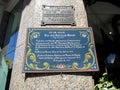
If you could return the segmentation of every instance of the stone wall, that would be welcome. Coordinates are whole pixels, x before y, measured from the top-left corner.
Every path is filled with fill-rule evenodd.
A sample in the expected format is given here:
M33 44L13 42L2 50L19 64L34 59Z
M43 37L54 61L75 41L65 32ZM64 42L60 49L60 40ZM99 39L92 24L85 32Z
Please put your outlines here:
M28 74L22 73L22 69L23 65L22 66L24 59L25 44L26 38L26 34L27 28L32 28L36 27L39 28L41 27L42 13L42 5L74 5L75 9L75 15L76 25L80 27L86 27L88 26L87 22L87 18L83 2L82 0L31 0L29 4L27 5L26 6L23 11L20 26L19 33L18 37L16 50L14 62L13 67L12 75L10 85L10 90L93 90L94 84L92 77L87 73L85 74L81 73L63 74ZM66 27L72 27L70 26L63 26ZM59 27L64 27L62 26L56 26ZM55 27L53 26L48 26L51 27ZM48 27L47 25L46 27Z

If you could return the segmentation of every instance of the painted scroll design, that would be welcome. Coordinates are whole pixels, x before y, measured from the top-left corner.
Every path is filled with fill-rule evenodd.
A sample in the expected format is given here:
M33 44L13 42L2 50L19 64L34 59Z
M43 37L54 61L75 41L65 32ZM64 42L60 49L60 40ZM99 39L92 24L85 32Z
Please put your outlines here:
M49 68L49 64L46 62L43 63L43 67L41 68L37 67L39 66L37 65L41 63L37 61L36 56L32 51L31 47L30 47L32 43L33 46L34 44L32 41L33 38L36 38L40 36L40 33L38 32L29 32L29 35L31 35L30 39L28 36L27 52L26 55L26 63L27 67L28 67L33 70L48 70ZM30 34L31 33L33 34ZM30 41L30 42L29 43L29 41ZM31 41L31 44L30 43ZM28 62L28 60L29 60L29 61Z
M84 56L84 59L82 63L74 62L73 61L72 65L61 64L57 64L53 66L50 66L48 62L44 62L43 65L43 66L41 69L38 65L40 64L40 60L38 63L38 61L35 54L33 52L31 48L31 45L34 45L34 42L32 41L35 37L36 39L38 35L39 36L40 33L38 32L29 32L29 35L31 35L30 38L28 37L27 51L26 56L26 62L25 62L27 67L32 70L69 70L67 69L75 70L73 69L80 70L85 70L89 69L94 66L95 62L95 58L93 50L94 46L92 40L92 36L88 34L90 33L92 33L87 31L86 30L86 34L84 34L84 35L88 35L86 36L87 40L84 44L85 44L87 45L88 43L88 50ZM84 65L82 66L84 67L79 67L80 64ZM91 58L92 62L89 62L89 61ZM81 35L80 33L80 36L83 35L82 33Z
M45 70L49 69L49 64L46 62L43 63L43 68L39 68L38 65L39 63L41 63L36 60L36 56L33 52L32 54L32 51L29 45L27 46L28 50L26 56L26 64L30 69L35 70ZM32 63L28 63L28 59L29 61Z
M77 67L79 66L79 63L76 62L73 62L73 64L72 65L74 69L79 69L79 70L87 70L87 69L90 69L91 67L93 67L94 64L95 64L95 56L94 56L94 53L92 49L94 48L93 42L92 42L92 35L91 36L86 33L85 35L87 35L88 37L87 38L88 38L88 42L85 43L88 44L88 52L84 55L85 58L84 59L82 64L83 64L83 67L82 68ZM91 63L89 61L91 59L92 61ZM91 33L91 32L90 32ZM89 44L88 43L89 43Z

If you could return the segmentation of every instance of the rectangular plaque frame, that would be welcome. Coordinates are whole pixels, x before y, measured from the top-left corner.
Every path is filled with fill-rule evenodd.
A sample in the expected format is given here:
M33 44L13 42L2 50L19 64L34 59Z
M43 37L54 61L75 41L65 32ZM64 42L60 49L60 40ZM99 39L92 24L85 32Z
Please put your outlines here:
M75 8L72 6L53 6L43 5L43 9L42 7L43 12L41 13L43 13L42 16L42 20L41 24L42 26L49 25L73 25L71 26L75 25L74 14Z
M49 73L70 72L92 72L99 71L99 68L96 53L94 42L94 40L92 28L28 28L27 33L26 45L24 61L23 66L23 72L26 73Z

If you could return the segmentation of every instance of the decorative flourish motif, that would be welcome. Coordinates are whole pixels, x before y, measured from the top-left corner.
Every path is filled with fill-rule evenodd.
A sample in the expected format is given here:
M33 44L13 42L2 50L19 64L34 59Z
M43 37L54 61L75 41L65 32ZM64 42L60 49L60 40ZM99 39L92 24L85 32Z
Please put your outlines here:
M26 55L26 66L33 70L44 70L49 69L49 64L46 62L43 63L44 68L43 66L43 68L39 68L38 64L41 63L36 60L36 56L32 51L31 46L30 48L31 44L34 45L33 40L33 39L38 38L39 38L40 34L39 32L29 32L30 38L28 38L27 52ZM30 44L30 42L31 42L31 43ZM25 68L26 68L26 67L25 66Z
M83 43L84 45L88 44L90 40L89 34L86 30L85 32L80 32L80 37L85 38L88 40Z
M67 67L63 64L58 64L57 63L56 68L61 69Z
M32 34L30 34L30 41L33 46L34 44L33 39L39 38L40 37L40 33L38 32L32 32Z
M51 69L60 70L64 70L71 69L71 65L61 63L59 64L53 65L50 67Z
M44 68L43 66L43 68L39 68L38 66L39 62L37 62L36 57L34 53L32 53L32 51L29 45L27 46L28 50L26 56L26 64L30 69L35 70L44 70L49 69L49 64L46 62L43 63ZM28 61L29 59L29 63Z
M73 62L72 66L74 67L72 68L78 69L78 63L77 62Z
M89 41L88 42L89 42L89 45L88 45L88 52L85 54L84 58L85 57L84 60L82 64L83 64L83 67L82 68L78 68L79 64L77 62L73 62L72 66L73 66L73 68L75 68L75 69L80 69L80 70L90 69L94 64L95 63L95 57L94 57L94 54L92 49L93 49L93 44L92 44L92 36L91 37L90 36L88 38ZM86 37L86 34L83 35L84 37ZM90 63L89 60L92 60L92 62ZM81 34L82 35L82 34Z

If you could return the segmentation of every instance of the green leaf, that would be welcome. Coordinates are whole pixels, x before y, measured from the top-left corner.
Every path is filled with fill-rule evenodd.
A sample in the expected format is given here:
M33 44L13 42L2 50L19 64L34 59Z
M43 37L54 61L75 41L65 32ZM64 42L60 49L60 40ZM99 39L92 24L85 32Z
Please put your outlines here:
M102 82L104 82L104 77L100 78L99 80L100 84Z
M107 73L103 73L103 76L107 76L108 74Z

